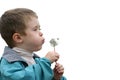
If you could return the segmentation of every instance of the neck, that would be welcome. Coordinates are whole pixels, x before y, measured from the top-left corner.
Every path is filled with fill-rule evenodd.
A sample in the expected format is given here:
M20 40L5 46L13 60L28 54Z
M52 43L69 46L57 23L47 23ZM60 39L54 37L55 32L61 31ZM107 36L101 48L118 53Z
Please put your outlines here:
M23 52L29 54L31 54L32 56L33 52L27 50L19 47L13 47L13 51L14 50L18 52Z

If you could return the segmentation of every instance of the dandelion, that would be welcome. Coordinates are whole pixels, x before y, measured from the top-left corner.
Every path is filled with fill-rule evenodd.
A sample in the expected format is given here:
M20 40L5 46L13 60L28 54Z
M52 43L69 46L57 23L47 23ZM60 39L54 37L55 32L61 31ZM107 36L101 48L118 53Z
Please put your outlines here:
M57 39L53 38L49 41L51 45L54 49L55 52L55 46L59 45L58 44L58 42L59 38L55 38Z

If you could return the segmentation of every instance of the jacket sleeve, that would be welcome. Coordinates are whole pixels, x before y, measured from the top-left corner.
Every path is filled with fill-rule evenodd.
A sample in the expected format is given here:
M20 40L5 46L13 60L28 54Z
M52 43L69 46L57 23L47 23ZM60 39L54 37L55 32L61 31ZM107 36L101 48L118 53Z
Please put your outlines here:
M37 65L38 63L41 69L39 70L42 70L38 72L41 72L39 76L42 76L42 79L40 80L52 80L53 76L53 71L51 67L51 63L50 60L49 60L46 58L37 58L36 61Z
M37 60L41 62L38 62L40 66L41 66L44 73L40 75L45 77L44 78L44 79L41 80L54 80L53 75L54 74L53 71L50 66L51 66L51 62L46 58L40 58L40 60ZM63 75L60 80L67 80ZM47 66L44 66L45 65ZM46 70L47 70L47 71L46 72Z
M1 76L2 80L51 80L53 76L53 73L51 67L50 69L51 64L50 61L44 58L42 59L36 59L37 64L36 64L29 66L25 67L27 68L23 67L22 63L18 62L14 62L10 64L10 63L6 61L8 60L2 59L2 61L0 65L1 69L0 73L1 71Z

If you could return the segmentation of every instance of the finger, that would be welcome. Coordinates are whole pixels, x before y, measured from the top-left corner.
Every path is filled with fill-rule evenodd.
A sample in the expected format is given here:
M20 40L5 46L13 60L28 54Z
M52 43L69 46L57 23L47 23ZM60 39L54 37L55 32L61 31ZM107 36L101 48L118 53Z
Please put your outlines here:
M59 73L64 73L64 68L63 67L59 69L56 71Z
M64 72L64 70L62 70L57 72L60 74L63 74Z
M56 69L59 69L63 67L64 66L58 63L56 65Z
M56 65L56 69L58 73L59 72L60 74L60 72L64 72L64 67L61 65Z

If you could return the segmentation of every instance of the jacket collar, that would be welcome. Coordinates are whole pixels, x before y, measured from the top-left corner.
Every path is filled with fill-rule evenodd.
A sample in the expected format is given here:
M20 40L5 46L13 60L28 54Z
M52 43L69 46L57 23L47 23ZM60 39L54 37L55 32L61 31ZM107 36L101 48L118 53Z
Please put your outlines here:
M10 48L6 46L4 50L3 56L2 57L4 58L9 62L21 61L26 62L22 57L13 50ZM38 57L35 53L33 57L34 58L39 58L39 55Z

